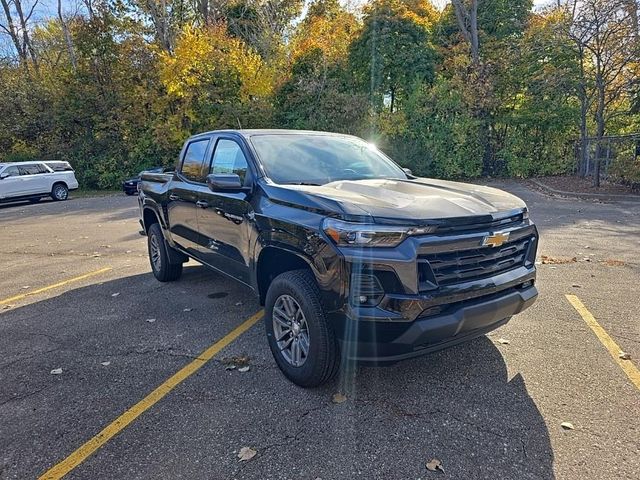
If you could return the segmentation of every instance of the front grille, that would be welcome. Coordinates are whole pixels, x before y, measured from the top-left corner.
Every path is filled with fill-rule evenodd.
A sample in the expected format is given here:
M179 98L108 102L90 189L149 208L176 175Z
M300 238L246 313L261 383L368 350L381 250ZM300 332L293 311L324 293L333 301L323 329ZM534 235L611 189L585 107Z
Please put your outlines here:
M509 243L499 247L485 247L460 251L423 254L418 257L421 285L433 279L438 286L448 285L490 277L524 265L526 259L530 238Z
M464 217L457 219L449 219L442 225L438 225L436 231L438 234L447 233L453 233L461 231L464 231L465 233L477 231L489 231L508 228L519 225L523 222L523 214L519 214L497 220L491 219L487 219L478 221L478 219Z

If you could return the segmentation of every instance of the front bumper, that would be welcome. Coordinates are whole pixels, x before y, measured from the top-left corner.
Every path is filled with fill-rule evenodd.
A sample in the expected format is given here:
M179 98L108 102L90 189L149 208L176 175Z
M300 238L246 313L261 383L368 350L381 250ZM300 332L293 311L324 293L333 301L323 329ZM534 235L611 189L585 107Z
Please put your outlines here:
M343 356L351 360L368 363L392 363L449 347L482 335L504 324L514 315L521 312L533 304L538 294L536 287L532 285L524 288L513 288L494 294L450 305L444 313L423 318L419 318L412 322L369 322L348 318L343 322L344 328L340 333Z
M538 236L535 226L527 221L520 221L501 228L502 233L508 232L509 242L502 247L486 247L483 242L487 235L493 234L494 229L473 229L406 239L398 247L390 249L370 249L365 257L362 252L347 248L340 249L349 283L344 285L342 305L331 314L334 329L342 345L344 357L365 362L387 363L409 358L450 346L481 335L507 322L510 317L529 307L537 298L535 260ZM370 280L374 275L379 281L378 289L372 288ZM374 299L370 305L366 301L368 297ZM438 267L437 262L451 267Z

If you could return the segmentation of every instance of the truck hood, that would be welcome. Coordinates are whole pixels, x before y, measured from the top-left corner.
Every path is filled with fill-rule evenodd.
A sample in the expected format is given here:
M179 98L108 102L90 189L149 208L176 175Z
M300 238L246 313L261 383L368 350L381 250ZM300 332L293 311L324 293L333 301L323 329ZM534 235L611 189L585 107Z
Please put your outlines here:
M297 191L309 200L315 199L326 207L332 204L339 207L345 215L368 216L379 222L398 220L409 220L413 221L482 216L492 216L497 213L525 209L525 203L516 196L495 188L471 184L423 178L406 180L379 179L351 181L337 181L320 186L288 185L284 189Z

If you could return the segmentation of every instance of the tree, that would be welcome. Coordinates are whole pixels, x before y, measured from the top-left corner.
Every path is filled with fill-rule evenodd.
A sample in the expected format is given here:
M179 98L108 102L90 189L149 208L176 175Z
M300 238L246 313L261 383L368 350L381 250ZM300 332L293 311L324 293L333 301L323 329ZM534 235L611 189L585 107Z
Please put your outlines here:
M572 8L573 20L571 35L581 55L583 80L582 85L583 112L587 102L586 79L589 74L593 79L595 103L596 145L596 153L594 179L594 186L599 187L602 150L602 139L606 131L607 121L613 113L613 107L631 88L634 78L629 75L630 64L638 58L638 42L634 40L637 32L636 16L632 15L628 0L574 0ZM585 135L586 127L583 119L582 134Z
M350 54L350 61L355 77L363 91L368 91L373 108L380 109L384 104L384 100L388 99L389 110L394 113L398 102L411 88L414 82L428 82L433 79L435 56L429 29L424 24L415 21L415 12L411 11L405 4L397 0L376 0L366 8L362 33L353 43Z
M27 68L27 62L30 59L36 71L38 67L38 60L30 36L30 23L36 8L38 4L38 0L34 0L30 7L23 4L23 0L0 0L4 14L4 22L0 23L0 30L9 36L24 67Z
M462 0L452 0L458 26L461 34L470 47L470 53L473 67L477 69L480 59L480 48L478 22L478 0L468 0L468 5Z
M328 130L350 133L358 133L362 127L368 108L367 97L356 92L348 71L347 55L352 41L359 33L360 27L354 15L346 11L334 0L319 0L310 4L307 14L294 32L291 42L291 74L276 92L275 107L276 120L280 126L294 128Z

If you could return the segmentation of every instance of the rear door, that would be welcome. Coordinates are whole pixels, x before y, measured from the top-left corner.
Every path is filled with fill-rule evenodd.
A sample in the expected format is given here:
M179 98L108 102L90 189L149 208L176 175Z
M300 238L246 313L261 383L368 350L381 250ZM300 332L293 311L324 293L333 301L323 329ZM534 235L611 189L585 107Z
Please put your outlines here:
M250 214L253 210L249 202L250 190L239 192L212 191L208 188L201 191L198 212L198 226L203 237L202 256L203 261L231 275L249 285L249 248L251 221ZM240 142L232 137L221 135L216 140L211 162L207 173L217 174L232 173L238 174L244 185L248 188L252 182L252 175L247 159L247 153Z
M209 154L210 135L205 137L197 137L188 142L183 149L180 164L168 188L167 208L169 227L173 241L194 256L198 256L200 252L201 238L198 228L196 206L201 190L206 189L205 178L205 160Z
M23 195L34 194L43 194L51 191L51 185L50 170L41 163L33 163L31 164L25 164L18 166L21 174Z

